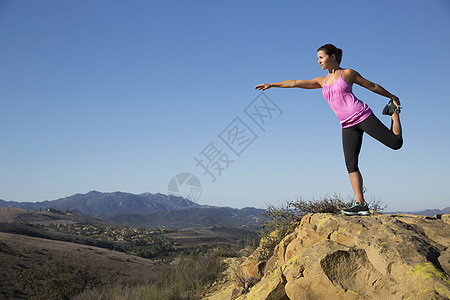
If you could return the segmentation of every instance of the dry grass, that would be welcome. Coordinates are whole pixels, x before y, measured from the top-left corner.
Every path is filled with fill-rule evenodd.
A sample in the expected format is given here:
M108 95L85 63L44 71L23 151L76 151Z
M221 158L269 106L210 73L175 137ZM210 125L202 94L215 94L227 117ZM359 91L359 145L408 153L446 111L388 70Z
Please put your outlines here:
M205 255L193 255L177 259L173 266L172 271L168 273L166 277L152 283L133 285L114 285L95 288L84 292L73 300L133 300L137 299L142 300L190 300L199 299L203 291L204 287L217 280L217 276L224 270L224 265L221 259L217 255L211 254Z
M0 232L0 299L27 299L15 281L15 275L24 270L28 269L35 268L54 258L60 259L68 264L76 266L89 266L94 271L101 284L112 284L116 283L133 284L146 283L155 281L168 271L171 267L167 265L153 261L137 257L114 251L82 245L65 242L44 239Z

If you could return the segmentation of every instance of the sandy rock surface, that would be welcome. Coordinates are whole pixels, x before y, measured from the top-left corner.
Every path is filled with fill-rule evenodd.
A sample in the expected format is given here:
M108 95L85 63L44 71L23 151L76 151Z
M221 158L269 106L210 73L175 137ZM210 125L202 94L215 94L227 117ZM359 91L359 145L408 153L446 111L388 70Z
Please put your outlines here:
M374 215L366 217L329 214L311 214L305 216L292 234L288 235L277 245L271 258L267 261L261 262L253 257L242 265L243 269L247 270L250 276L258 276L262 279L244 295L237 295L236 290L229 285L228 291L234 290L234 296L223 292L222 299L256 300L345 299L450 299L450 215L430 217L403 214L397 215Z

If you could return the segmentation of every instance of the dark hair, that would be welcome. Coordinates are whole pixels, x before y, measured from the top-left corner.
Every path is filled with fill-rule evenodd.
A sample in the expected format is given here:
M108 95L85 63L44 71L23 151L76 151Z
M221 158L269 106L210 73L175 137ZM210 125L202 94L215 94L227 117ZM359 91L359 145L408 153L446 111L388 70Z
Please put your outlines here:
M328 44L321 46L316 52L323 51L328 55L330 56L334 54L335 54L336 60L339 65L342 59L343 51L332 44Z

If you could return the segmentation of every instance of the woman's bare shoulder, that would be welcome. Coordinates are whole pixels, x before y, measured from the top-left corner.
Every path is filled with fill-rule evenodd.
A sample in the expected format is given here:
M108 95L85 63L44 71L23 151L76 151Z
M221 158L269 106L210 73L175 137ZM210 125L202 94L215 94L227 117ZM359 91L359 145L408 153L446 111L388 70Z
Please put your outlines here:
M326 76L321 76L323 77L317 77L313 79L315 82L319 83L321 87L323 87L325 80Z
M357 72L357 71L351 68L347 68L343 69L343 74L345 74L351 76L355 76L360 73Z
M356 70L349 68L345 68L347 69L343 69L342 74L343 79L347 82L351 84L354 83L357 76L361 76L360 75Z

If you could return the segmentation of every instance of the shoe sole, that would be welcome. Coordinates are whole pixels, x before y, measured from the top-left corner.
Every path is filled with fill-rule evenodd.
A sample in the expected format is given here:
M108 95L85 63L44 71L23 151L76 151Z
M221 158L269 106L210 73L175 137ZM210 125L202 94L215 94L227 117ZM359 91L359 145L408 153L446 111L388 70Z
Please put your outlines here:
M400 107L398 107L394 104L392 100L383 108L382 113L384 115L391 116L398 110L400 113Z
M395 109L391 111L390 105L389 107L388 105L383 109L382 113L383 115L392 116L394 114L395 110Z

